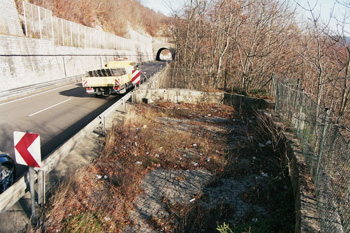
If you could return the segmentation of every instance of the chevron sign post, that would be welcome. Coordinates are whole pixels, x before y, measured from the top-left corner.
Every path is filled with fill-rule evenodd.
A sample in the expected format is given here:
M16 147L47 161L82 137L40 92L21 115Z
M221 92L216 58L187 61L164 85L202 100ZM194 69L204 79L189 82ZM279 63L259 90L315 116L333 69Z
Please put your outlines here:
M141 71L139 70L133 70L132 73L132 78L131 82L135 85L138 84L140 84L141 80Z
M41 164L40 138L39 134L28 133L15 131L14 133L15 157L16 163L23 165L29 166L29 179L31 198L31 209L32 213L31 218L34 225L36 224L36 216L35 193L34 186L35 180L34 179L35 172L34 167L40 168Z
M14 135L15 155L16 163L27 166L32 167L40 167L41 163L40 137L38 134L29 133L14 131Z

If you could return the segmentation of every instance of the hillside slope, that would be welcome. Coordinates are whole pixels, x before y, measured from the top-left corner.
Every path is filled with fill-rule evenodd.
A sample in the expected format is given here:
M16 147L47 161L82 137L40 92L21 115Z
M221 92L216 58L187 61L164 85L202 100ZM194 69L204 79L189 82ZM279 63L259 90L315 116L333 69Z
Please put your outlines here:
M162 14L145 7L137 0L64 0L56 1L34 0L28 0L27 2L52 10L54 16L62 18L87 26L95 28L100 28L107 32L113 33L119 36L126 37L129 27L139 32L148 34L151 36L166 36L166 30L164 30L169 22L169 18ZM22 14L22 0L15 0L19 13Z

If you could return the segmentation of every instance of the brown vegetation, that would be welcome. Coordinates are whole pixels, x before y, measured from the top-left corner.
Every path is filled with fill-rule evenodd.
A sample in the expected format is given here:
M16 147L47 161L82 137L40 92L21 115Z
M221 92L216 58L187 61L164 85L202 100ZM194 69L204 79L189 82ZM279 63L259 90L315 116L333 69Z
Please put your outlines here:
M167 27L168 17L143 6L139 1L135 0L64 0L56 1L34 0L29 0L30 3L52 10L54 16L75 22L89 27L100 28L107 32L113 33L119 36L125 36L128 31L129 26L135 30L145 32L152 36L167 36L163 34L167 32L167 30L162 30ZM18 0L15 0L20 13L22 13L22 1Z
M172 83L174 87L208 90L209 89L239 89L245 93L255 89L273 90L273 83L278 78L288 82L296 83L297 78L301 80L302 88L313 97L319 107L323 105L330 107L333 118L339 123L350 125L346 118L349 113L350 86L349 82L350 46L343 27L347 24L349 18L338 19L339 31L331 31L328 25L323 24L312 6L302 10L311 16L310 24L304 27L297 23L295 10L289 1L265 0L260 1L250 0L220 0L216 1L187 1L183 10L179 15L174 17L173 37L176 45L176 55L172 73ZM349 9L350 5L346 3L343 7Z
M265 185L261 184L248 190L242 197L246 203L260 204L266 208L268 215L260 216L258 224L251 221L257 214L249 211L242 221L236 232L242 232L247 226L258 229L262 227L270 232L277 229L287 233L293 228L294 216L292 194L287 176L282 175L284 169L278 156L273 156L272 146L263 151L257 144L257 140L267 141L262 132L255 133L244 113L238 113L231 107L223 105L201 105L160 103L152 106L140 104L135 106L129 111L121 124L114 126L106 136L104 147L99 156L92 164L75 172L62 184L50 199L48 205L42 209L41 224L38 229L31 229L35 232L122 232L126 226L135 224L130 220L130 211L134 209L133 201L137 195L143 192L139 186L144 175L154 169L181 169L185 170L208 169L215 177L211 186L217 185L222 177L234 177L240 180L255 174L260 175L262 171L267 172L272 179ZM169 218L159 218L149 219L151 225L155 230L165 232L202 232L204 228L208 232L214 232L218 224L235 216L235 207L220 205L213 209L202 208L199 203L190 205L178 204L172 204L165 199L163 203L169 214ZM230 146L235 137L249 139L240 141L234 147ZM239 129L239 136L232 128L232 121ZM205 202L205 196L198 195L195 199L201 199ZM283 212L283 221L275 217ZM191 153L191 157L183 155ZM241 127L239 121L244 123ZM221 131L212 130L217 128Z
M226 142L219 143L213 142L209 135L198 136L196 132L185 132L164 126L164 123L157 121L157 117L173 117L177 118L196 117L201 117L210 113L214 116L232 117L234 113L232 107L205 105L201 106L185 105L161 104L155 108L140 105L128 113L123 124L113 127L106 139L104 148L99 158L90 165L76 172L62 184L50 201L50 206L43 216L44 225L40 229L46 232L55 232L59 230L63 232L118 232L130 223L128 219L128 213L132 208L132 202L137 194L141 192L138 185L143 176L150 170L158 168L171 169L189 169L194 167L190 161L178 159L183 155L182 149L191 148L204 156L192 158L199 162L199 167L210 169L213 173L222 172L225 165L224 151ZM211 155L211 164L206 163L204 159ZM192 148L194 143L199 146Z

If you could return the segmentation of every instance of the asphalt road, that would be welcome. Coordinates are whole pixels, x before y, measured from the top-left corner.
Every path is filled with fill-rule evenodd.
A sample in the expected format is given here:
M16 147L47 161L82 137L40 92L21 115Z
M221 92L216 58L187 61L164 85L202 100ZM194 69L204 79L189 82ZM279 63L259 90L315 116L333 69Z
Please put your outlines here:
M46 158L49 154L71 137L110 106L120 99L121 95L113 95L104 98L100 98L86 94L85 89L81 87L81 83L73 83L20 98L0 103L0 130L1 134L0 147L0 151L8 152L14 158L13 131L19 131L24 132L28 130L33 133L39 134L40 136L42 159ZM153 62L145 64L139 66L142 73L142 78L150 77L166 64L163 62ZM17 166L17 178L27 169L23 166Z

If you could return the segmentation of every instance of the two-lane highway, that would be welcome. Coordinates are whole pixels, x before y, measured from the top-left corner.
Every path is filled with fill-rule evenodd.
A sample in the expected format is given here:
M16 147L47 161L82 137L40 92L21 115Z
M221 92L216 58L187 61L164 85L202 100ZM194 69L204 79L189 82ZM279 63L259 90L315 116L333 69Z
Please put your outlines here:
M8 152L14 158L13 131L25 131L29 130L33 133L39 134L41 138L41 149L43 159L55 149L62 144L114 103L120 99L120 95L112 95L106 98L99 98L87 94L80 83L69 84L39 93L10 101L0 103L0 130L1 134L0 147L0 151ZM152 62L140 66L140 69L149 77L160 69L166 63L162 62ZM23 172L24 168L22 166L17 173L17 177Z

